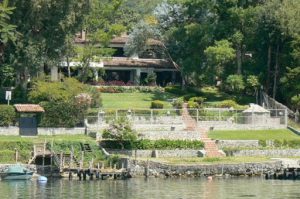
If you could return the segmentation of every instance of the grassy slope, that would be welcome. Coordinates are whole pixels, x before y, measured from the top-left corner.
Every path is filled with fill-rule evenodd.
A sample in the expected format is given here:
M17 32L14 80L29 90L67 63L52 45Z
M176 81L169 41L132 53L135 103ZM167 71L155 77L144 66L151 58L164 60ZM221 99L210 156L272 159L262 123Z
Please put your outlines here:
M26 163L31 157L31 151L33 151L33 147L34 143L42 143L46 140L49 143L54 142L54 148L59 149L58 151L62 150L65 151L70 151L70 145L74 145L75 153L79 153L80 149L79 142L90 143L91 147L95 149L95 153L89 155L86 159L87 161L93 158L100 161L103 158L102 153L98 148L95 140L90 137L83 135L70 136L66 135L60 135L58 136L46 136L30 137L8 136L0 136L0 163L15 163L15 149L19 150L19 159L18 157L19 162Z
M247 130L227 131L217 131L219 130L209 132L209 137L214 139L225 140L300 140L300 136L297 135L288 130L283 129L281 130Z
M141 108L149 109L151 105L151 101L156 100L160 100L164 101L164 108L172 108L172 107L171 103L166 100L173 98L174 98L174 95L167 93L102 93L101 96L102 96L103 108L124 109L143 109Z

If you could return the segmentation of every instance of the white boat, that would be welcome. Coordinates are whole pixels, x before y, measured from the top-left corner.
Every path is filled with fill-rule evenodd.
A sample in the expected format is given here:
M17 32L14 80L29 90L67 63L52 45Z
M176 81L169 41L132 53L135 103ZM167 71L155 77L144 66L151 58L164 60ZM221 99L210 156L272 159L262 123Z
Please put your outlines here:
M10 166L3 174L2 172L1 178L4 180L28 180L32 178L33 172L30 171L20 165L12 165L14 166Z

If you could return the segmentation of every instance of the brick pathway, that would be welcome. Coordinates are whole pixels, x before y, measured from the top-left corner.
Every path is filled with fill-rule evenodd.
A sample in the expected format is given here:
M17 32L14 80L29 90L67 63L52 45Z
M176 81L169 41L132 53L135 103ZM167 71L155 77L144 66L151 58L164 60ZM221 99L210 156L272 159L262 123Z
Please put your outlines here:
M204 143L204 148L206 152L206 157L223 157L226 155L219 151L219 150L215 142L215 141L208 137L208 129L199 128L195 119L192 118L188 111L187 107L187 103L184 103L183 108L182 116L183 120L186 126L186 131L197 131L201 133L201 139Z

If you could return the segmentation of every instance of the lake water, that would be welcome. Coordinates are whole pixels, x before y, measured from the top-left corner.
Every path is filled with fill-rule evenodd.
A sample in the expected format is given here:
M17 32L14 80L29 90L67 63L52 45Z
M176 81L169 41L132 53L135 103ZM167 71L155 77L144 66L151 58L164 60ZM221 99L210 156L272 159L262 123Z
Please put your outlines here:
M265 180L262 178L244 178L213 179L211 182L204 178L176 179L159 179L151 178L147 180L143 178L136 178L122 181L122 180L115 181L113 180L100 181L102 180L86 181L50 180L46 183L42 184L35 181L0 181L0 199L27 198L66 198L70 199L85 198L100 198L133 199L170 198L174 199L187 198L210 198L208 199L223 198L233 199L236 198L276 198L280 199L287 198L300 198L300 181L293 181Z

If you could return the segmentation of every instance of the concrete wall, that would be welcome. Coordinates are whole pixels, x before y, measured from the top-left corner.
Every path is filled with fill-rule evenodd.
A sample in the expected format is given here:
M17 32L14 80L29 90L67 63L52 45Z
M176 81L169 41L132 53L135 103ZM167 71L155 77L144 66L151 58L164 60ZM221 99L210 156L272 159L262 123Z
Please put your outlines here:
M111 154L119 154L134 158L136 157L139 158L149 158L153 157L154 154L158 156L155 156L161 158L176 157L198 157L202 156L199 150L181 150L177 149L173 150L155 150L157 152L154 152L154 150L117 150L106 149L107 152Z
M0 135L1 135L10 136L8 135L18 136L19 134L19 128L17 127L0 127Z
M38 135L64 135L62 134L69 135L74 135L85 134L85 128L38 128ZM9 135L18 136L19 134L19 127L0 127L0 135L4 135L8 136Z
M85 134L85 128L38 128L38 135L80 135Z

